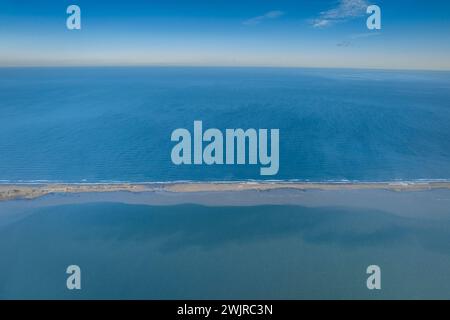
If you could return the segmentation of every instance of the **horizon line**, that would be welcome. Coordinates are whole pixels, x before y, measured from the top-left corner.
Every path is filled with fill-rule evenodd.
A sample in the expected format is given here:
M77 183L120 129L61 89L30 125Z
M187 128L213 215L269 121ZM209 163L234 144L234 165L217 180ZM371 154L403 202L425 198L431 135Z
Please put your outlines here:
M34 68L153 68L157 67L160 68L233 68L247 68L276 69L328 69L341 70L345 69L356 70L401 71L421 71L444 72L450 72L450 68L419 68L400 67L396 68L388 67L378 67L342 66L289 66L267 65L219 65L183 64L117 64L93 65L89 64L81 65L69 65L0 65L1 69L15 68L19 69Z

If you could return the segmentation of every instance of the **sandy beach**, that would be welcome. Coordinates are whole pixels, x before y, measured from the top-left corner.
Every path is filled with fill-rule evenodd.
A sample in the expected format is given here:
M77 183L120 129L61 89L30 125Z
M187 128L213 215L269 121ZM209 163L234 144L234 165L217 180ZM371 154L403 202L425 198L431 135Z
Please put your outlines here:
M450 182L416 182L412 183L398 182L362 183L300 183L278 182L219 182L203 183L187 182L185 183L138 183L134 184L130 183L91 183L69 184L8 184L0 185L0 201L23 199L33 199L50 194L79 193L101 193L126 191L135 193L144 192L160 191L180 193L216 192L237 191L264 191L286 189L299 190L388 190L401 192L443 189L450 189Z
M115 192L119 191L142 192L152 190L149 186L145 185L123 184L41 184L37 185L33 184L16 184L14 185L0 185L0 201L20 199L34 199L48 194L59 193L71 193L102 192Z

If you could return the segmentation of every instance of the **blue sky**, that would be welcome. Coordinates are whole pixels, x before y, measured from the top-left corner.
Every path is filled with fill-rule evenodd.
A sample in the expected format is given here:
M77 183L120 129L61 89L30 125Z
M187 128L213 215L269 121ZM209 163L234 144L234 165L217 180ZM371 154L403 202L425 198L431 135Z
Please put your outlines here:
M441 0L311 0L279 1L267 0L211 0L205 1L171 0L158 1L52 0L29 1L15 0L0 0L0 66L158 65L245 66L393 68L450 70L450 1ZM365 8L370 4L380 5L382 12L382 29L378 31L367 30ZM66 27L66 9L71 3L81 7L82 29L69 31Z

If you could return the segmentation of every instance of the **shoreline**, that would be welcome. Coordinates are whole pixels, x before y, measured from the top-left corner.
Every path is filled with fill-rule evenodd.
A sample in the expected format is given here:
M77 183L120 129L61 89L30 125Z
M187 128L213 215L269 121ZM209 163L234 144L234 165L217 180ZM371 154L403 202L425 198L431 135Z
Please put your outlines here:
M211 192L265 191L287 189L304 191L313 190L384 190L402 192L420 191L442 189L450 189L450 182L444 181L429 181L409 182L403 181L381 182L264 182L260 181L254 182L239 182L175 182L153 183L22 183L0 184L0 201L27 199L35 199L50 194L81 193L94 193L127 192L137 193L150 192L190 193Z

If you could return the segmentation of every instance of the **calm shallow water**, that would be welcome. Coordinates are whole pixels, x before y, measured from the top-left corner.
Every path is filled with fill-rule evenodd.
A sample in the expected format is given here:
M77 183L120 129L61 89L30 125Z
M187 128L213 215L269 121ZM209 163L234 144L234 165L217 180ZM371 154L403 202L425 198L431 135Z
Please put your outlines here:
M222 298L247 299L282 298L289 299L312 298L450 298L450 219L431 220L425 217L406 218L375 210L326 207L311 208L296 206L211 207L193 205L161 206L134 205L111 203L91 203L33 208L27 205L13 213L16 217L0 215L0 298L120 298L183 299ZM78 264L82 270L82 290L77 292L68 291L65 287L66 276L65 269L69 264ZM366 289L366 266L377 263L382 269L382 291L374 292Z
M450 72L286 69L229 68L9 68L0 70L0 180L100 181L242 180L260 179L258 166L174 166L170 159L171 148L170 133L177 128L192 128L194 120L202 120L205 128L280 128L280 172L269 179L294 179L319 181L344 179L378 181L383 180L450 179Z

